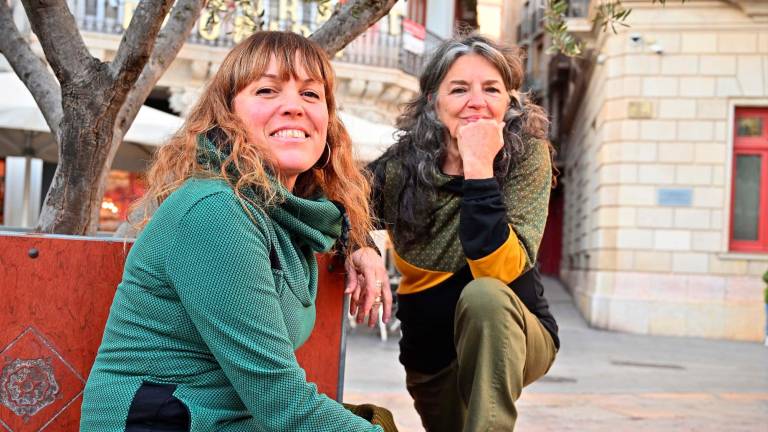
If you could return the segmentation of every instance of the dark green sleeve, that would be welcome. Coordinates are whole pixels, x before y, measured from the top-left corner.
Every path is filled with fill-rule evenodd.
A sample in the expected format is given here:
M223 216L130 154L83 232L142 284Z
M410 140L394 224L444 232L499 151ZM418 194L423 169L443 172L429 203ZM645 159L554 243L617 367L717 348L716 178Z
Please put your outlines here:
M270 244L264 231L248 217L234 197L226 192L207 197L195 204L179 223L174 242L170 245L167 272L186 312L247 408L265 431L376 431L380 429L354 415L326 396L318 393L316 386L306 381L305 373L297 362L284 320L271 269L269 257ZM264 217L257 213L257 221Z
M385 229L384 206L384 190L386 175L386 163L381 157L367 164L366 169L369 173L371 182L371 195L370 199L371 213L373 217L372 221L375 230Z
M548 143L543 140L530 140L526 142L523 154L513 167L505 184L504 193L508 220L523 246L527 255L527 262L526 269L531 268L536 261L538 251L546 223L550 193L552 182L552 171L551 160Z

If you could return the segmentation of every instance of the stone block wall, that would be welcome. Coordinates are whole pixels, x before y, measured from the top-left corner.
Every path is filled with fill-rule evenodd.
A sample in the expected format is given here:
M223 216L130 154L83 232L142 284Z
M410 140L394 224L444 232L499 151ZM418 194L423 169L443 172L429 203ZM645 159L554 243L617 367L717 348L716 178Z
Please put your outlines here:
M730 201L734 111L737 106L768 106L768 25L745 14L737 5L723 1L700 1L681 5L670 3L665 8L632 1L631 27L618 33L600 33L596 43L600 53L600 64L596 64L571 134L563 149L566 161L563 278L572 289L580 309L591 324L603 328L641 333L752 340L762 340L765 320L761 276L768 268L768 254L745 254L729 252ZM661 198L665 191L682 191L684 199L671 203Z

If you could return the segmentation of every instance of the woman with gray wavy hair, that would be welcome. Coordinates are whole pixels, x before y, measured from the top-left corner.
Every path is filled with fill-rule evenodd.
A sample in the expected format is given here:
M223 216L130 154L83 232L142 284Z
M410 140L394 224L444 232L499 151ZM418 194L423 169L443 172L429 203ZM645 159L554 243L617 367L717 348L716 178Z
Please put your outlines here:
M392 239L396 266L403 276L398 291L398 318L403 322L400 359L406 370L407 386L427 431L463 431L512 430L517 416L515 405L523 387L544 375L553 363L559 345L556 323L549 310L535 262L546 220L549 194L553 181L551 147L546 139L548 122L542 109L526 99L520 91L524 71L519 53L482 37L475 35L444 42L433 55L420 78L420 93L405 109L398 121L399 134L396 144L368 167L373 173L373 209Z

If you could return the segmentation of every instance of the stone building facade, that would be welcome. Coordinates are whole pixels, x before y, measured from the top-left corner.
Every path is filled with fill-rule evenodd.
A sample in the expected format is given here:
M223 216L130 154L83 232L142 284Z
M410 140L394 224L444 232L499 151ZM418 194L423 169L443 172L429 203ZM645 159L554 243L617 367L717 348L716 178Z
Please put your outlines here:
M532 78L544 84L537 93L553 115L553 139L559 147L564 193L561 278L570 288L584 317L595 327L639 333L762 341L765 322L762 274L768 270L768 68L768 2L705 0L667 3L664 8L649 1L623 1L631 9L630 27L604 32L590 23L597 1L575 1L585 13L569 20L589 49L581 59L550 57ZM520 41L530 49L538 43L535 34Z

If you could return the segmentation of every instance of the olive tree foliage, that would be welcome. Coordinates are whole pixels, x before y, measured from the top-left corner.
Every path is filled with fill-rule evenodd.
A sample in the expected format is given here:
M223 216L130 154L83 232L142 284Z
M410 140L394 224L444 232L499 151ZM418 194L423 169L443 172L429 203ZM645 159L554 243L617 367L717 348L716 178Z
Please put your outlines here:
M551 46L547 49L551 53L561 53L570 57L580 56L584 48L583 43L569 33L566 21L566 16L568 9L568 0L546 0L544 24L545 31L551 37ZM615 34L617 27L629 27L628 18L633 9L624 7L622 0L601 0L596 6L593 19L596 28L600 28L604 31L612 30ZM666 5L666 0L649 0L654 4ZM680 0L683 4L686 0Z
M117 150L140 108L161 76L174 60L201 14L208 17L216 15L216 11L205 7L205 0L143 0L139 3L111 61L100 60L89 53L66 0L21 0L31 27L44 53L44 61L33 52L29 39L16 28L7 0L0 0L0 50L14 71L29 90L41 111L58 146L58 164L49 190L44 200L36 231L61 234L91 235L97 231L100 206L104 195L106 179ZM396 0L350 0L335 8L330 18L310 36L332 56L390 11ZM315 0L319 7L331 7L328 0ZM241 0L225 0L240 6L245 3Z

